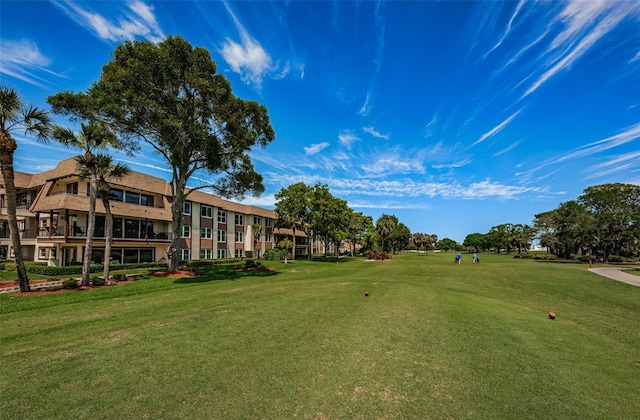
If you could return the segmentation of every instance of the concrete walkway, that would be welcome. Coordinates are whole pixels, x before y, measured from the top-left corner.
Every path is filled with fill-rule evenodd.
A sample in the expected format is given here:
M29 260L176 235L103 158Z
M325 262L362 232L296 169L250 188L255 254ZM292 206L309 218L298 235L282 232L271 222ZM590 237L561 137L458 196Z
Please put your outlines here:
M613 267L608 267L604 268L592 268L588 269L589 271L602 276L615 280L636 286L640 286L640 276L638 276L626 273L623 270L631 268L619 267L621 268Z

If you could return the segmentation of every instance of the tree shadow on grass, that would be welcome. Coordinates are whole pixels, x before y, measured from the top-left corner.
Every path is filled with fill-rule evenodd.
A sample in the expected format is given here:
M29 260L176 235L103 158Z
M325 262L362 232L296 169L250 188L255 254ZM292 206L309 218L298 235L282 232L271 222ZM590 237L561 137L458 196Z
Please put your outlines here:
M269 277L278 274L277 272L268 270L252 271L240 271L235 267L219 267L208 267L199 269L196 277L185 277L179 278L174 281L175 284L190 284L207 283L217 281L234 281L249 277Z
M338 257L334 256L326 256L328 257L314 255L312 258L313 263L314 262L327 263L341 263L339 264L353 262L358 257L342 256Z

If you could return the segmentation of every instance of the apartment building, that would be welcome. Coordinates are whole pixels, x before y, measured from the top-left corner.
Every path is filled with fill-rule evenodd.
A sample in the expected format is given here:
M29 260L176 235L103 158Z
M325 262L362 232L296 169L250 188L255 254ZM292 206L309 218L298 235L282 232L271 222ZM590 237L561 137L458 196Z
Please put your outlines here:
M79 178L75 160L71 158L59 162L55 169L35 174L16 172L17 213L23 256L26 261L38 261L61 266L81 264L84 256L89 206L89 181ZM181 259L208 259L242 257L258 257L274 247L280 237L291 236L291 230L276 229L274 225L276 216L273 210L239 204L201 191L191 191L184 206L184 223L180 240ZM132 170L125 178L110 182L109 198L114 221L111 261L117 263L167 261L167 251L172 239L171 188L165 180ZM0 260L13 260L14 254L9 234L4 183L0 174ZM96 224L91 260L96 263L104 261L105 233L105 209L99 197L96 203ZM301 231L296 233L296 254L308 253L308 242Z

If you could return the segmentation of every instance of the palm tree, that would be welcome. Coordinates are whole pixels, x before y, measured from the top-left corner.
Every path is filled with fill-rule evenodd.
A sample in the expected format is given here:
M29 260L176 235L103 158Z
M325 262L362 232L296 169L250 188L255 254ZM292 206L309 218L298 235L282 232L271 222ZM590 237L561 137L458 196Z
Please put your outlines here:
M113 164L113 158L107 154L97 153L95 157L97 182L97 191L105 208L106 218L106 233L103 275L104 279L108 281L110 274L110 265L111 249L113 234L113 216L111 212L108 194L109 188L109 180L119 180L129 173L129 168L125 165L121 163ZM90 174L87 172L80 175L84 177L90 177Z
M254 244L259 241L259 239L263 230L263 226L260 224L257 223L252 225L252 230L254 237ZM259 256L258 254L258 258L259 260ZM254 247L252 248L255 248L255 244Z
M14 89L2 85L0 89L0 169L2 174L5 192L10 235L14 252L21 293L30 291L29 281L24 263L17 222L16 196L13 161L15 152L18 146L11 133L14 129L24 129L26 134L35 134L38 141L47 141L51 132L51 123L48 112L32 106L26 106Z
M89 286L89 280L93 241L95 230L95 208L97 196L98 168L94 150L105 148L110 144L117 144L117 139L113 133L104 125L94 122L90 122L87 124L81 124L81 131L76 135L72 130L60 127L55 127L53 134L54 138L65 146L79 150L85 153L75 157L80 175L90 179L89 200L89 214L87 228L85 251L83 260L82 279L82 285Z
M391 235L398 223L397 216L384 214L376 221L376 231L381 238L382 251L385 252L385 240Z

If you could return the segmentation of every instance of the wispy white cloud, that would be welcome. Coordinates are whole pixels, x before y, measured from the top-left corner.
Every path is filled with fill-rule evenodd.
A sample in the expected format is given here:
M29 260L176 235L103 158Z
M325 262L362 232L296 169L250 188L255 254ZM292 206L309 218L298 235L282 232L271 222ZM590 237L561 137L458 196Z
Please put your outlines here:
M627 173L634 168L640 168L640 150L628 153L614 156L605 161L595 165L593 165L585 171L589 174L585 177L588 179L592 179L601 177L615 173Z
M165 36L157 21L153 11L153 7L141 1L134 1L127 3L128 11L116 18L110 18L84 8L77 3L72 1L67 2L55 1L52 3L61 9L78 24L92 31L100 38L104 40L113 41L131 40L141 37L156 43L161 41Z
M272 57L258 41L248 33L240 21L233 12L227 2L222 2L233 20L240 37L239 43L229 37L228 36L219 51L227 63L234 72L239 74L244 82L251 84L260 89L263 81L267 76L276 79L282 79L292 74L304 80L305 70L305 64L302 62L295 62L287 61L274 63Z
M369 127L364 127L363 130L364 132L369 134L376 138L384 139L387 140L389 139L389 135L382 134L377 131L374 127L368 126Z
M234 72L238 73L245 82L252 83L258 87L260 87L265 74L273 69L271 58L258 42L251 38L246 32L241 32L241 43L238 43L228 38L220 51L224 59Z
M566 3L564 8L553 23L563 25L563 29L554 39L548 48L547 53L554 55L547 58L551 64L532 84L521 97L526 97L535 91L557 74L568 69L585 54L601 39L615 28L621 22L626 18L633 15L636 19L640 13L640 3L633 1L591 1L571 0Z
M426 170L421 156L398 150L388 150L381 153L376 153L369 159L363 159L360 167L363 172L362 176L368 178L377 178L390 175L405 174L424 174Z
M338 137L340 143L344 146L349 149L351 148L353 143L360 140L360 138L355 135L351 130L345 130L339 134Z
M371 95L372 95L370 91L368 91L363 104L359 111L358 111L360 115L365 116L367 116L370 110L370 105Z
M624 131L614 135L585 145L574 149L562 155L552 158L529 170L518 174L521 175L530 176L542 169L549 166L558 164L600 153L626 144L640 139L640 122L625 129Z
M518 15L522 8L526 0L520 0L517 6L508 23L504 33L497 43L484 55L484 59L492 52L500 46L510 33L515 19Z
M305 154L308 155L313 155L320 152L321 151L326 148L330 145L328 142L320 142L322 143L313 144L307 147L304 147Z
M448 199L494 199L505 200L528 199L534 194L545 196L552 194L545 187L511 185L487 179L482 181L465 184L458 182L422 182L408 178L396 180L380 180L372 183L364 182L360 179L323 177L316 175L309 175L285 173L279 174L271 174L269 181L277 185L289 185L300 182L310 185L320 182L326 183L334 195L347 200L351 203L360 202L362 207L368 201L366 197L375 197L377 202L384 203L385 199L398 199L396 208L410 208L416 201L400 200L408 198L417 199L423 197L431 199L436 197Z
M497 157L503 155L516 148L520 143L520 141L518 141L511 143L511 144L499 151L493 154L493 157Z
M67 78L63 75L52 71L48 68L52 65L52 60L41 52L35 42L24 39L18 41L5 39L0 39L0 74L15 78L30 84L41 87L50 83L46 76L51 75L60 78Z
M483 142L488 138L493 136L498 133L506 127L522 110L522 108L514 113L502 122L487 132L483 134L480 138L473 143L472 146L476 145Z

